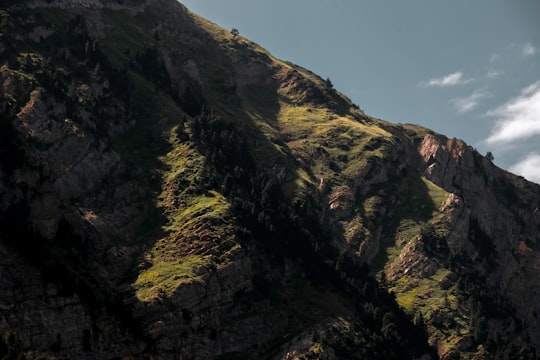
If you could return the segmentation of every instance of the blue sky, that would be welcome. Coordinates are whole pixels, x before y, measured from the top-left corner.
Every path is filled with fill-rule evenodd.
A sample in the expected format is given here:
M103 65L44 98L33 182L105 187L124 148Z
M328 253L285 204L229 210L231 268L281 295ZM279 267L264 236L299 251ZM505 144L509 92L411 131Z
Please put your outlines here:
M388 121L419 124L451 137L461 138L484 154L490 150L494 155L496 164L540 184L540 0L407 0L273 0L184 0L180 1L194 12L228 29L237 28L242 36L258 43L279 58L301 65L332 81L336 89L348 96L368 114Z

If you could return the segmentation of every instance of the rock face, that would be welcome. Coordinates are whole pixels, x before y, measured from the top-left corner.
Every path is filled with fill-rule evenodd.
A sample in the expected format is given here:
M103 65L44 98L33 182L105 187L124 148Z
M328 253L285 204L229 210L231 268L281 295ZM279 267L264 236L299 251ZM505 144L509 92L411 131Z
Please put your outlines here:
M540 187L499 169L460 140L450 139L413 125L394 125L368 116L319 77L305 69L276 59L254 43L197 17L174 0L122 1L37 1L9 1L0 16L0 355L65 358L144 358L163 359L254 358L282 359L303 358L354 359L502 358L517 354L523 358L535 358L540 339L538 284L540 216Z
M521 195L518 187L525 185L524 180L495 167L489 160L480 156L461 141L455 139L447 140L426 135L418 149L421 160L419 168L426 177L451 193L443 206L444 224L451 232L447 239L449 248L452 253L465 253L475 262L487 262L488 272L486 277L487 285L497 289L511 303L523 324L528 330L533 343L538 344L539 329L536 315L538 311L539 295L537 282L528 283L540 260L539 253L530 247L539 242L538 192L534 193L533 208L519 201ZM476 241L470 242L471 227L477 228Z

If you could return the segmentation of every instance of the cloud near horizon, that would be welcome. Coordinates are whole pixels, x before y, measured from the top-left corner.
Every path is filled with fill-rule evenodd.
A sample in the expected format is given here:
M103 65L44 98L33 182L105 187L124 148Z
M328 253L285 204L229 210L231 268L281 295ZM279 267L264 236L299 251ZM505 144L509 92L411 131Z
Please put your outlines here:
M516 174L520 175L524 177L530 181L540 184L540 153L530 153L526 158L510 168L509 171Z
M489 144L507 144L516 141L540 135L540 80L522 90L520 95L500 106L494 110L488 112L487 115L497 118L495 126L492 130L490 136L485 140Z
M463 113L471 111L476 108L482 98L483 99L490 96L484 87L476 90L468 97L454 98L448 101L455 106L457 113Z
M468 83L472 81L472 79L464 79L463 76L464 74L461 72L455 72L439 78L434 78L429 80L425 82L421 82L419 86L426 87L446 87L459 85Z

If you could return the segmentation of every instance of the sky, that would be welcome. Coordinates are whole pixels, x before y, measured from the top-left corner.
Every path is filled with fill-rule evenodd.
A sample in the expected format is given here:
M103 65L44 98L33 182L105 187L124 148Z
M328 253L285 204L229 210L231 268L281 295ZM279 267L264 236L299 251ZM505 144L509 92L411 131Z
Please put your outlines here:
M335 88L347 96L369 115L395 123L411 123L421 125L448 136L462 139L482 153L492 152L495 164L540 184L540 0L285 0L179 0L190 10L227 29L237 28L241 35L257 43L279 58L295 63L331 80Z

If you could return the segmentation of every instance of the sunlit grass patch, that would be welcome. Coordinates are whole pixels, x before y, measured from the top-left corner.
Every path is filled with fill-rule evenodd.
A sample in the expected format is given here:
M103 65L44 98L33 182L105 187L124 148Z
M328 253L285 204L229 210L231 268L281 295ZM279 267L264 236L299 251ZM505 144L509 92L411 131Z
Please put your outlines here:
M404 309L410 313L414 313L415 310L420 310L424 316L429 316L430 312L437 308L455 309L457 306L456 296L440 288L440 282L448 273L448 269L439 268L436 273L429 277L418 280L413 280L413 277L404 275L397 279L391 289L396 295L397 301Z
M222 222L226 219L230 208L230 205L222 195L214 191L210 191L209 193L191 198L182 208L178 210L175 214L171 214L171 222L166 226L166 230L177 232L181 232L185 230L193 229L198 223L204 223L208 226L215 225Z
M151 267L141 272L133 285L136 291L137 298L142 301L150 301L163 296L170 296L177 287L182 284L193 280L197 278L205 272L204 267L208 265L208 261L205 257L192 255L172 261L157 262L151 265Z
M434 205L435 209L432 215L435 216L439 213L439 209L447 198L449 193L429 180L422 176L421 178L424 183L427 187L429 195Z

